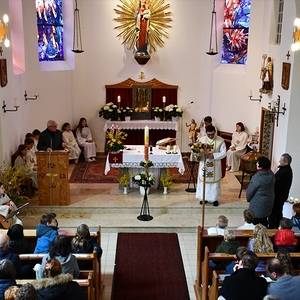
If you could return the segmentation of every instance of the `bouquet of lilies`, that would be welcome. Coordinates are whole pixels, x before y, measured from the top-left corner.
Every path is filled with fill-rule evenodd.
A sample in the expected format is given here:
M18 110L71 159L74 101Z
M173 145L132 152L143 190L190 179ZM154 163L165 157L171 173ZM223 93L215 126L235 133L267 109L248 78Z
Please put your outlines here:
M119 152L119 151L124 149L125 147L123 143L127 136L127 134L120 130L120 128L116 126L116 128L113 124L108 132L107 130L106 136L107 140L106 146L106 150L110 152Z

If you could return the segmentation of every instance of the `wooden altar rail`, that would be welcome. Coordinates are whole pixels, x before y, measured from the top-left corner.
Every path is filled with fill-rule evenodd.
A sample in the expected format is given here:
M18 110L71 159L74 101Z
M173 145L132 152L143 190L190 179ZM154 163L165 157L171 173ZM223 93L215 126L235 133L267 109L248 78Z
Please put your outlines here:
M208 247L206 245L204 252L204 259L202 265L202 279L201 298L202 300L206 299L213 300L217 300L218 296L219 280L219 274L224 272L224 270L216 270L212 271L209 265L209 260L216 261L227 261L231 263L234 259L234 255L229 254L225 253L214 253L210 252ZM256 253L259 259L265 260L276 257L276 253L272 252L273 253ZM292 261L300 261L300 252L291 252L290 254ZM198 300L200 298L200 289L196 292ZM295 268L295 274L299 274L300 270ZM257 275L265 274L265 272L257 272ZM212 282L211 288L209 289L210 282Z

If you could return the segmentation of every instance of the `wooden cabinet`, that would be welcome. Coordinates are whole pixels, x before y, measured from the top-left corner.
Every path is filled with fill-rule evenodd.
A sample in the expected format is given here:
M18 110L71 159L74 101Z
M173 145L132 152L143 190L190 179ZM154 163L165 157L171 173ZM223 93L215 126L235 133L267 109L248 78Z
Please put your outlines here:
M41 151L36 153L37 159L37 169L39 189L38 192L38 202L40 206L65 206L69 205L70 201L70 188L68 179L69 159L69 153L65 151L59 151L45 152Z

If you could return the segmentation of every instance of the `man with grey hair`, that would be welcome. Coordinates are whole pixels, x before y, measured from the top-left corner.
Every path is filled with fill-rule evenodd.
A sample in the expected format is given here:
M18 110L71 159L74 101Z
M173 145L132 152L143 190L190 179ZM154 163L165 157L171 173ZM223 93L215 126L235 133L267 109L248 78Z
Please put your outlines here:
M279 162L278 170L275 174L275 186L274 190L275 194L274 202L271 214L269 217L269 229L276 229L279 227L279 223L283 216L282 212L284 203L289 198L289 193L293 178L293 174L292 169L290 165L292 161L292 157L287 153L281 155Z
M4 259L10 260L13 264L14 265L17 272L17 279L22 279L22 266L21 261L18 255L9 251L9 245L10 239L8 235L6 234L0 234L0 261Z
M57 129L58 125L56 121L50 119L47 123L47 128L42 132L40 134L37 146L38 151L46 151L50 152L53 150L62 150L65 146L65 144L62 139L62 135L61 131Z

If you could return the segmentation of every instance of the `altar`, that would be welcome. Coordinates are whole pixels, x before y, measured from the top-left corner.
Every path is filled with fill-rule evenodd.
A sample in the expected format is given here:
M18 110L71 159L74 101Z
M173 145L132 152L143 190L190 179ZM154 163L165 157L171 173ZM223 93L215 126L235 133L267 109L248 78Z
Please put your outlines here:
M180 150L179 150L177 146L177 154L171 153L167 155L166 150L158 149L157 147L153 147L153 154L149 154L149 160L153 162L153 167L149 168L149 171L155 175L155 183L154 187L157 188L160 182L159 183L160 174L162 169L171 168L178 168L178 172L182 174L184 173L185 169ZM107 156L105 170L105 176L109 172L111 168L128 168L130 173L132 174L138 173L144 170L140 165L140 161L144 161L144 146L138 145L128 145L126 149L123 150L123 156L122 163L109 163L109 153Z

